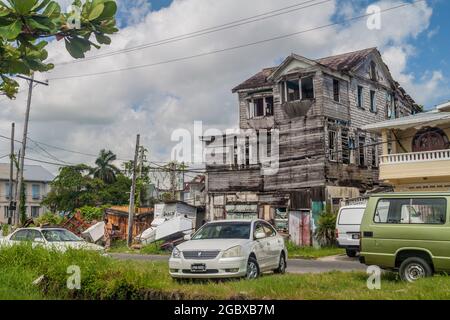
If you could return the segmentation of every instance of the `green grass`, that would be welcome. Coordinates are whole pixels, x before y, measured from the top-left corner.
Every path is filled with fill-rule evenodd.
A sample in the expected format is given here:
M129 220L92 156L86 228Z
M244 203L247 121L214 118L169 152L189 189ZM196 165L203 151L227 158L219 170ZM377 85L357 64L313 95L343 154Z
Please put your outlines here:
M345 250L335 247L313 248L315 247L299 247L295 245L291 242L286 242L286 246L288 250L289 258L292 259L316 259L331 256L345 254ZM129 249L127 246L125 241L115 241L112 245L108 252L113 253L126 253L137 254L160 255L169 255L170 252L160 249L161 242L159 242L145 246L140 249Z
M345 250L335 247L325 247L321 248L307 247L299 247L291 242L286 242L286 246L288 251L289 259L299 259L297 258L305 259L316 259L325 257L330 256L345 254Z
M125 253L136 254L159 255L169 255L170 253L169 251L163 250L160 247L162 243L163 242L158 242L144 246L140 249L131 249L127 247L126 241L116 241L112 243L111 248L107 250L110 253Z
M199 299L354 299L450 299L450 278L446 276L438 276L411 284L401 282L396 275L388 273L382 276L381 290L369 290L366 285L367 274L359 272L347 273L335 272L322 274L288 275L265 275L256 281L237 280L233 281L178 283L169 277L167 262L146 262L118 261L93 253L70 250L64 254L23 246L0 250L0 299L7 299ZM73 291L66 288L67 268L71 265L78 265L81 270L81 290ZM46 276L40 285L33 285L32 281L42 275Z

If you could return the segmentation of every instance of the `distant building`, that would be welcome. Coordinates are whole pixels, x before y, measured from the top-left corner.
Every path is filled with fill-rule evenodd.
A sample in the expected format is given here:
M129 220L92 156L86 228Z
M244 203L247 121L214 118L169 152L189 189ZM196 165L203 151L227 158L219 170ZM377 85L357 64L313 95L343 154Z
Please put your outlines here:
M206 202L205 175L198 175L189 182L186 182L184 188L184 201L190 205L198 207L201 206L205 206Z
M397 119L367 125L362 129L381 135L383 142L383 151L380 157L380 180L393 186L396 191L450 191L450 102L440 106L431 111Z
M50 183L54 180L55 176L41 166L30 165L26 165L24 169L25 192L26 196L26 212L28 217L36 218L45 213L46 209L42 207L41 203L43 199L48 193L50 190ZM12 200L10 192L9 182L10 172L10 164L1 163L0 166L0 223L8 223L8 208L11 200ZM16 183L13 184L13 193L16 189ZM16 170L14 170L13 175L16 179Z

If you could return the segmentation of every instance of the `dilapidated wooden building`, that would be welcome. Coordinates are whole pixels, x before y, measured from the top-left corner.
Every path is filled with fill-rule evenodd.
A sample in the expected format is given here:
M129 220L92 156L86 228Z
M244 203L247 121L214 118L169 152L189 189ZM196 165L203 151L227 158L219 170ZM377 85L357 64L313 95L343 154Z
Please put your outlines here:
M239 97L239 131L221 136L205 137L207 170L207 212L209 219L255 217L268 220L285 219L288 210L311 209L313 218L317 218L326 203L338 204L341 199L357 197L363 193L378 186L378 155L381 149L378 136L361 130L364 125L419 112L420 108L392 77L378 50L374 47L364 50L313 60L293 54L276 67L264 69L232 90ZM274 170L263 171L268 167Z

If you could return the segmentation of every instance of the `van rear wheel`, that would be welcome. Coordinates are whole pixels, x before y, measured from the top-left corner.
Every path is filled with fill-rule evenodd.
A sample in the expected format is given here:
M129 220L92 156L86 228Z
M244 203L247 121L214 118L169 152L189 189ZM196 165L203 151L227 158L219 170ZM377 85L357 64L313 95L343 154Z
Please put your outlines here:
M429 263L425 260L421 258L417 257L412 257L405 260L401 263L399 272L402 280L409 282L416 282L414 281L424 278L433 276L433 271Z

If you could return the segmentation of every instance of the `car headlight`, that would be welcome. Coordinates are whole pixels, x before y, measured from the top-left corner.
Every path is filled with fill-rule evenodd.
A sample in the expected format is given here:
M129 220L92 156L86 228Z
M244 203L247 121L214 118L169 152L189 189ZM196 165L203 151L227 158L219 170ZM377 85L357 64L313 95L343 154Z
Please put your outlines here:
M241 257L243 253L242 251L243 251L241 246L236 246L229 249L225 250L222 256L224 258L228 258Z
M172 257L175 258L180 258L181 256L181 251L177 248L175 247L172 252Z

